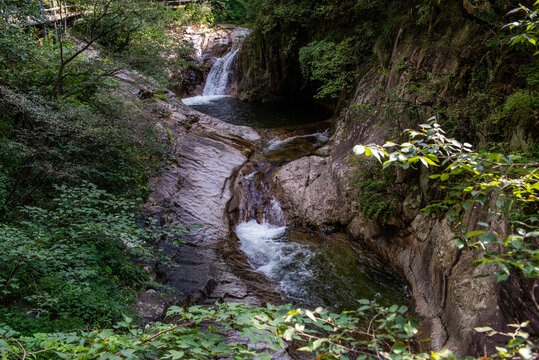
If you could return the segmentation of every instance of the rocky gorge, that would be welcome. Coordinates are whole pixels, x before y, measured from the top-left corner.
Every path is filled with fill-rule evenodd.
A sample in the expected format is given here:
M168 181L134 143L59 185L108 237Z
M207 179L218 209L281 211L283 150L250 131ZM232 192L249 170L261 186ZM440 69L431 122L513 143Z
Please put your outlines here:
M539 2L506 0L312 0L96 1L74 10L72 0L60 5L59 17L48 15L47 2L11 0L0 3L0 159L0 358L147 359L451 359L539 359L539 99L538 24Z
M158 271L164 282L180 290L191 303L211 303L217 301L239 301L258 304L268 301L281 301L278 285L253 267L240 245L234 226L241 220L257 219L260 224L265 220L275 225L291 225L330 232L343 229L351 238L345 241L368 248L406 280L411 296L414 314L421 320L422 338L431 340L423 347L435 350L447 348L459 355L480 354L493 347L498 341L476 333L473 328L484 324L499 328L512 321L532 320L529 330L536 334L539 329L539 313L532 300L539 296L533 282L513 276L507 283L497 284L489 267L471 265L480 255L477 250L456 248L453 244L454 236L445 219L424 216L420 211L435 193L426 171L414 173L400 171L392 188L402 196L386 226L362 214L354 197L355 188L350 180L358 169L350 163L351 148L358 143L383 142L392 125L387 125L387 115L376 110L366 113L363 108L377 109L388 102L388 94L406 99L395 105L394 112L404 114L409 103L416 106L416 116L428 113L432 93L411 91L410 86L422 74L434 74L435 80L422 80L424 86L433 86L440 96L449 91L449 83L443 83L441 79L463 80L467 65L462 60L470 56L470 49L463 46L461 52L432 54L427 44L419 45L414 41L415 34L401 27L394 40L385 74L374 68L362 76L347 108L360 111L343 111L332 120L329 141L320 143L311 151L276 164L253 165L252 158L275 133L229 124L187 108L181 104L166 104L171 114L164 124L172 133L174 144L174 159L152 183L152 194L147 205L149 211L165 221L178 220L191 228L184 245L170 250L180 266L173 271ZM257 42L252 40L239 53L239 79L231 78L227 93L252 98L264 93L266 84L279 97L289 96L299 85L295 82L268 84L245 69L251 61L248 47ZM220 57L238 49L240 43L233 36L245 36L247 31L232 30L232 41L223 35L187 35L201 59ZM479 219L490 222L499 233L507 232L507 224L503 218L484 219L486 208L475 207L467 210L464 222L472 227ZM267 67L266 78L280 79L298 78L298 70L284 60ZM477 27L469 18L477 15L474 9L467 9L468 15L456 21L455 48ZM253 206L243 188L253 174L264 188ZM396 115L397 129L411 120L405 115ZM275 199L283 213L265 212ZM507 293L521 293L517 300L508 300ZM307 136L310 131L296 131L292 136ZM201 82L190 94L202 94ZM245 217L245 211L252 211L251 216Z

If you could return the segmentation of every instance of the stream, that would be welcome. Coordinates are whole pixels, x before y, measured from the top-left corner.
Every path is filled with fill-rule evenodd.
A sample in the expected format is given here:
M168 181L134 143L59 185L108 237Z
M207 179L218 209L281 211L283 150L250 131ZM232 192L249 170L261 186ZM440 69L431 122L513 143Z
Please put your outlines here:
M303 105L286 102L270 104L251 104L226 94L234 75L234 60L237 55L236 49L216 61L208 76L203 95L182 99L183 103L201 112L232 124L247 126L258 131L261 137L258 141L259 147L239 171L235 186L235 195L238 209L233 228L239 241L239 247L245 254L251 267L278 285L286 301L308 307L322 306L334 310L354 309L358 305L357 300L364 298L384 304L406 304L410 301L408 291L402 280L375 257L350 240L342 233L324 233L295 227L290 224L278 200L273 194L269 180L272 173L282 164L313 154L324 146L330 137L329 111L314 105Z

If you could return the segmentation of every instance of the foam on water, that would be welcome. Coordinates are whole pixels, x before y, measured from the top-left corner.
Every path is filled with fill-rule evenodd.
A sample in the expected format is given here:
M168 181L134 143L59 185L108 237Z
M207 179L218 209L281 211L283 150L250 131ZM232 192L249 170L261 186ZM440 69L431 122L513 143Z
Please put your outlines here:
M241 243L240 248L248 257L251 263L256 269L261 271L270 277L274 267L277 266L280 258L280 253L283 243L278 241L286 232L286 226L279 227L268 223L263 223L259 224L255 219L250 221L241 223L236 226L236 233Z
M286 230L286 226L277 226L264 222L260 224L255 220L241 223L236 226L236 233L240 241L240 248L247 256L252 266L258 271L263 273L273 280L278 282L282 290L289 295L299 290L297 286L301 283L300 279L307 279L312 278L314 274L309 268L310 259L313 253L296 242L290 242L285 238Z
M357 299L366 298L371 300L375 299L383 304L407 303L407 291L405 285L392 275L386 272L384 264L377 262L366 253L361 257L356 256L358 249L353 250L350 244L342 237L333 237L315 233L298 231L264 222L259 224L255 219L236 225L236 233L240 241L240 248L246 255L252 267L277 283L286 296L286 300L302 306L321 306L333 309L353 309L357 304Z
M213 103L214 101L226 98L230 98L233 96L227 95L203 95L199 96L196 96L182 99L182 100L184 104L189 106L204 105L208 105Z

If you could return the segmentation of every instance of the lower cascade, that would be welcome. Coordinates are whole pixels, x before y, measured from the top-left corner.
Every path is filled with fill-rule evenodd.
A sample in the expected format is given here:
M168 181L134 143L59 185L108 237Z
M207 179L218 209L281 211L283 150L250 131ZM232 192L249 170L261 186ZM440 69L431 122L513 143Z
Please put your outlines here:
M377 260L358 247L351 245L344 234L325 234L275 225L266 222L258 223L255 219L237 224L235 230L240 242L240 248L247 256L252 267L277 283L285 295L286 300L302 306L321 306L336 310L352 309L357 307L357 300L364 298L384 304L408 303L407 288Z

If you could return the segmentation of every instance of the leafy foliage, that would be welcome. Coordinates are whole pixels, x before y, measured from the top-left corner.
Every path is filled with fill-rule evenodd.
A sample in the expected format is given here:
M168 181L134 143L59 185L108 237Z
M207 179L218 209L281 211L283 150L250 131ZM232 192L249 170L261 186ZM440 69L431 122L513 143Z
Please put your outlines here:
M242 0L211 0L212 11L215 15L215 23L231 23L240 24L245 21L246 11Z
M122 313L130 313L130 298L146 277L145 271L130 260L132 257L147 261L152 258L154 244L164 233L156 228L141 227L136 205L133 201L114 196L88 183L80 187L68 187L64 185L57 189L59 196L52 201L51 210L27 206L22 209L23 219L15 224L0 224L0 301L3 307L4 320L20 330L54 329L46 324L50 321L70 327L89 326L109 326L120 318ZM17 316L10 315L7 310L22 309L33 318L34 324L24 323L15 323ZM174 226L175 233L181 232L183 228ZM33 325L29 329L23 325Z
M85 1L80 4L80 8L89 9L89 15L83 17L76 23L75 32L88 43L96 42L104 48L109 56L152 77L163 85L167 85L171 74L176 70L196 66L188 59L192 49L178 37L173 34L170 27L178 13L185 13L189 10L180 9L176 11L168 10L162 3L137 0L95 0L89 3ZM127 7L131 11L124 11Z
M37 359L75 358L80 359L151 359L155 358L172 359L202 359L228 357L235 359L272 359L271 351L278 351L291 345L298 346L300 351L312 354L318 358L335 359L456 359L448 349L430 353L415 352L415 338L418 333L418 323L408 315L406 306L381 307L366 300L359 300L360 305L358 309L337 314L328 312L320 307L313 311L287 305L281 306L251 307L246 304L234 303L217 304L211 308L196 306L187 309L172 307L167 314L177 319L175 324L152 324L142 328L134 326L131 318L127 317L113 329L101 330L82 330L50 334L38 334L25 338L7 326L0 327L0 350L4 359L27 356ZM492 358L514 358L531 359L538 354L537 349L524 330L527 324L517 324L514 333L497 332L490 328L476 328L477 331L509 338L507 345L499 348ZM241 340L231 341L230 336Z
M178 11L174 14L174 19L176 24L180 26L188 25L192 24L211 25L215 23L215 17L211 5L207 2L200 2L196 1L188 4L182 9Z
M324 40L312 42L299 50L299 59L303 74L306 79L322 84L318 88L314 98L323 99L336 99L343 93L351 93L357 80L356 77L355 66L357 59L354 53L353 38L349 38L337 44L333 42Z
M25 1L7 0L0 3L0 63L2 65L2 73L7 70L4 66L9 63L12 66L20 62L26 62L35 50L31 41L29 41L29 33L32 33L32 30L22 26L25 22L39 17L39 10L38 3L29 0Z
M247 18L252 24L253 30L246 43L250 53L250 68L257 70L247 75L255 77L262 74L270 76L270 83L279 83L283 74L288 74L289 82L278 89L270 89L278 93L272 95L296 94L300 91L310 97L315 96L318 101L328 104L336 104L340 97L351 93L360 75L365 72L367 67L363 67L371 55L376 38L379 34L388 32L387 36L393 38L393 26L386 26L384 19L395 21L406 6L403 2L392 1L388 4L382 1L347 0L338 2L325 0L307 1L303 0L283 1L268 0L258 1L249 0L245 2Z
M193 24L210 26L216 24L224 24L226 23L241 24L245 22L246 13L246 9L242 0L206 0L202 1L195 1L187 4L182 8L178 9L172 13L176 25L184 26Z
M121 42L113 36L119 31L132 38L122 51L158 51L152 57L154 66L161 61L159 45L168 46L165 24L140 11L139 5L154 6L150 3L123 0L82 2L72 0L71 4L82 4L87 16L81 23L88 30L86 42L80 41L60 26L46 35L29 25L29 21L40 21L39 2L22 0L0 3L0 205L0 318L23 333L95 326L109 326L131 311L131 303L136 292L146 280L146 274L138 263L149 260L156 238L172 236L156 228L150 231L141 227L145 225L137 205L148 192L148 178L164 159L165 149L147 105L138 98L118 87L118 81L112 77L125 63L107 53L105 46L111 49ZM172 68L182 66L184 53L180 51ZM133 5L133 11L125 11L126 5ZM96 52L97 40L104 41ZM164 73L170 69L156 67Z
M0 103L3 109L3 123L8 129L0 143L0 171L3 175L5 189L0 198L0 215L6 215L15 210L17 206L48 199L54 183L79 183L83 180L88 180L115 193L130 192L136 197L145 195L147 191L147 177L161 160L164 153L164 145L160 143L155 127L149 122L143 108L134 104L129 105L117 95L107 94L103 90L88 100L93 103L85 104L69 101L50 102L50 106L45 106L46 100L40 96L24 95L5 88L0 88L4 97Z
M520 33L511 38L511 44L513 45L521 43L525 43L531 45L537 49L539 34L539 25L538 21L539 9L539 1L536 1L531 9L521 4L516 8L510 11L510 13L524 13L524 19L517 20L503 26L512 29L517 29ZM538 55L539 51L535 51L534 55Z
M185 309L174 307L169 310L168 314L178 319L177 325L154 324L143 329L133 327L129 318L118 325L116 332L112 330L50 334L38 334L31 338L18 338L19 344L14 341L18 334L7 328L1 329L0 347L15 354L21 354L23 349L30 354L34 353L39 357L54 353L66 355L77 354L78 359L93 359L106 356L141 358L157 357L176 359L184 358L201 359L231 355L236 359L251 359L256 356L261 359L271 359L266 349L277 351L285 347L285 342L295 341L304 345L298 350L332 358L346 358L346 354L369 354L373 357L387 352L396 355L409 353L409 343L417 333L417 323L404 314L407 310L406 306L385 308L361 299L361 307L354 311L334 314L320 308L313 311L295 308L290 305L260 308L234 303L218 304L213 309L196 306ZM226 336L234 333L246 340L232 343ZM265 347L249 347L247 343L265 343Z
M361 158L356 156L348 159L348 163L356 169L350 179L350 184L354 189L353 197L358 203L358 207L364 217L375 221L382 225L386 225L391 216L395 215L395 208L394 203L398 201L399 197L397 192L393 185L396 179L395 173L387 171L383 172L371 162L365 161Z

